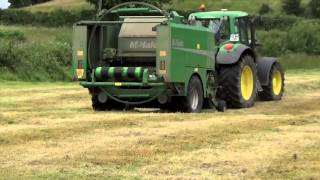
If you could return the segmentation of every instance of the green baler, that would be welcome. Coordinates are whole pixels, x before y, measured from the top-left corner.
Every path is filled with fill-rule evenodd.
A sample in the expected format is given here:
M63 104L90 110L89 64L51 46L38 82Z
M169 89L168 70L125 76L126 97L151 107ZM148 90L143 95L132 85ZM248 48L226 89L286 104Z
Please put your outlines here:
M235 22L238 17L248 17L247 13L222 11L210 12L202 12L191 14L188 20L174 12L168 13L152 5L139 2L129 2L117 6L109 10L100 11L97 21L82 21L74 24L73 61L73 67L75 71L75 77L83 87L88 88L92 98L92 105L95 110L101 110L122 109L128 107L157 107L188 112L200 112L204 105L211 108L215 107L222 112L227 107L251 107L258 93L267 100L274 100L281 99L283 92L283 86L284 74L280 65L274 58L257 58L254 48L255 43L254 32L252 28L250 43L247 32L248 45L242 41L241 27L234 27Z

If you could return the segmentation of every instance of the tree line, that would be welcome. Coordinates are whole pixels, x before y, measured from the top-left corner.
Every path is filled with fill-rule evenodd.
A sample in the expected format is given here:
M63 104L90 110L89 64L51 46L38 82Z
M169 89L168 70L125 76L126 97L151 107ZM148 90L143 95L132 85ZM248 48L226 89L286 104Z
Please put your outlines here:
M9 0L9 3L11 3L10 8L18 8L27 6L34 5L36 4L46 2L51 0Z
M303 6L301 2L301 0L282 0L281 5L281 7L284 13L289 15L293 15L303 17L307 17L320 18L320 0L310 0L306 7ZM264 3L260 8L259 13L261 15L267 14L270 12L272 12L272 8L267 4Z
M9 0L9 1L11 4L10 8L18 8L33 5L40 3L43 3L52 0ZM129 2L132 0L103 0L103 7L108 9L120 3ZM171 1L172 0L135 0L138 1L145 2L160 6L165 3L167 3ZM98 8L98 6L99 0L87 0L88 2L92 4L97 8Z

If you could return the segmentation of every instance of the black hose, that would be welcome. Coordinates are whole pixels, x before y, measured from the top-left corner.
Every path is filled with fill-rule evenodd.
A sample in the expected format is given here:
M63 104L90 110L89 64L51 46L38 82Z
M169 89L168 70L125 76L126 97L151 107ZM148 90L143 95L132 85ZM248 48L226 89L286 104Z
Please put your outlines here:
M104 93L113 100L120 103L128 105L137 105L144 104L150 102L154 100L164 93L167 90L165 90L153 97L143 101L136 102L124 101L112 95L105 90L106 89L100 88Z

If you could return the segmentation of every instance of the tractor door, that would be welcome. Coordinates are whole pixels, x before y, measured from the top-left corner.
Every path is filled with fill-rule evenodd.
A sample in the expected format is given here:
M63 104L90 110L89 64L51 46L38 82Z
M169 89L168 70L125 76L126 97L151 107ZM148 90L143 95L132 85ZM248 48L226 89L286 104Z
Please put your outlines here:
M240 37L240 41L241 43L246 45L252 48L253 49L255 48L255 44L256 42L255 37L255 33L254 24L248 16L244 17L241 17L236 19L236 23L239 33Z

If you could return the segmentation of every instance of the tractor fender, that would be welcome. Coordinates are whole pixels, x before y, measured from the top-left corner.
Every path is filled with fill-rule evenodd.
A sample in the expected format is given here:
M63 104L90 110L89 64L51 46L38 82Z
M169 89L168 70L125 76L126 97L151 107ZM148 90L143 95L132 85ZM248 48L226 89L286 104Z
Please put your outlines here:
M219 64L225 65L229 64L233 64L238 62L243 54L246 53L247 53L253 56L254 59L255 57L255 56L251 48L245 45L241 44L234 44L234 48L230 51L225 50L224 46L220 47L219 51L217 55L217 59L216 63Z
M258 77L261 85L263 86L267 86L269 83L270 72L274 64L277 63L277 58L271 57L262 57L257 61L257 65Z

